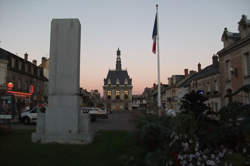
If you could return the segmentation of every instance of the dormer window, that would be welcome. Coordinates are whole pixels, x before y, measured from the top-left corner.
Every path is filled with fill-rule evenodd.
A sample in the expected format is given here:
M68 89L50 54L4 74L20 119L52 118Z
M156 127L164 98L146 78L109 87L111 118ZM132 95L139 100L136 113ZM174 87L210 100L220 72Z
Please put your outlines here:
M120 84L120 82L118 78L116 80L116 84Z
M111 82L111 81L112 80L108 79L108 83L110 86Z
M129 84L128 83L127 77L124 82L125 85Z

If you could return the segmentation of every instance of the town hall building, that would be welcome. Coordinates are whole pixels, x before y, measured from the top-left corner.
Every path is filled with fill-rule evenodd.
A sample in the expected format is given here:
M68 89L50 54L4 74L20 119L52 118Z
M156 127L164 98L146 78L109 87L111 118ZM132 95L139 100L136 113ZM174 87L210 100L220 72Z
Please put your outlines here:
M113 111L131 111L132 109L132 88L133 88L132 84L132 80L129 76L127 70L123 70L122 68L121 61L121 53L119 49L119 47L117 51L116 65L116 69L114 70L109 70L107 76L104 80L103 93L104 91L104 102L105 108L110 109Z

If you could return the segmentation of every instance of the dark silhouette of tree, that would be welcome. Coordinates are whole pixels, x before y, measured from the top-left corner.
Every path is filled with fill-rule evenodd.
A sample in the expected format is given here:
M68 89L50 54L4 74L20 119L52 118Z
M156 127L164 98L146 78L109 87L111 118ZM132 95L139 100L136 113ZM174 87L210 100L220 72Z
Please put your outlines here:
M183 108L183 113L188 113L192 112L197 120L203 113L204 113L209 110L209 108L205 103L205 102L207 99L202 93L202 91L193 91L185 95L184 96L181 101L182 102L181 107L182 110Z

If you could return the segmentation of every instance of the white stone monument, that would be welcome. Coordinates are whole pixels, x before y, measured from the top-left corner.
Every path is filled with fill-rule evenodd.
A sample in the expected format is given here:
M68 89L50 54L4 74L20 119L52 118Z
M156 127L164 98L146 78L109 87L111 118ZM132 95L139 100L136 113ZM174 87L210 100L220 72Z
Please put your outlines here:
M81 144L92 142L92 136L90 133L89 115L80 113L80 98L79 94L80 90L79 84L80 68L80 48L81 26L78 19L53 19L51 24L50 59L49 87L48 108L46 111L45 116L40 114L37 124L37 131L32 134L32 141L46 143L52 142L61 143L77 143Z

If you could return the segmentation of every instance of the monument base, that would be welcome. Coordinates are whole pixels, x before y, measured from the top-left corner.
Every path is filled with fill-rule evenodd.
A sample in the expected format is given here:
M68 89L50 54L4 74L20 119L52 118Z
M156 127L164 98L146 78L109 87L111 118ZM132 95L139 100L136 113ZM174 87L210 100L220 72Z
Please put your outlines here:
M78 133L67 135L51 134L47 134L45 131L45 117L44 113L39 113L36 126L36 132L32 133L32 142L35 143L51 143L70 144L88 144L92 142L95 134L93 131L91 134L90 129L90 119L88 114L84 114L80 116L80 123L78 131L80 131Z

